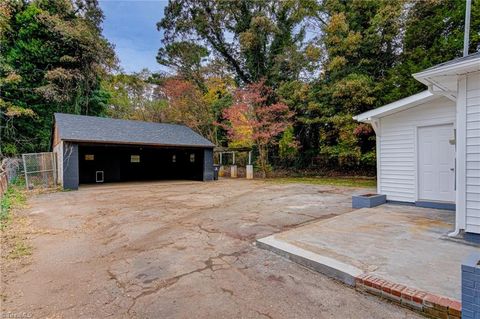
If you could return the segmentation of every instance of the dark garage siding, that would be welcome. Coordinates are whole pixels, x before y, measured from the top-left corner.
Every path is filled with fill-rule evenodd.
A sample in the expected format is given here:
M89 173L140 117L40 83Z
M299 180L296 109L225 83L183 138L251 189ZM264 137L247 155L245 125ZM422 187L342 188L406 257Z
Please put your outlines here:
M145 180L177 179L196 180L203 180L204 176L204 150L192 148L166 148L133 146L111 145L83 145L79 144L79 183L96 183L96 171L104 171L104 182L138 181ZM132 162L132 156L139 158L140 162ZM87 158L92 158L93 154L93 160L87 160Z

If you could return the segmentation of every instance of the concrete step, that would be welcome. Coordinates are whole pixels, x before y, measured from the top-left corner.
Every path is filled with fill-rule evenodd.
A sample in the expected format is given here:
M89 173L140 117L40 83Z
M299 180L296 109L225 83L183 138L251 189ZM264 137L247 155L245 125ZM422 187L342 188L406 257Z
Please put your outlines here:
M326 256L322 256L277 239L273 235L257 240L256 243L257 247L272 251L297 263L333 278L342 282L350 286L355 286L355 278L363 273L363 271L356 267L344 263Z

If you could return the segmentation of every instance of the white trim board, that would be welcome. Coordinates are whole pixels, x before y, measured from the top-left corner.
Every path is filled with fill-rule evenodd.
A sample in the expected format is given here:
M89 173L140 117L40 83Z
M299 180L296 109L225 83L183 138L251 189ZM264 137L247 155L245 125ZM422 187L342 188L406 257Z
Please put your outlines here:
M353 119L362 122L366 122L371 123L374 119L378 119L399 112L403 111L416 106L420 106L420 105L440 97L433 94L428 90L405 98L383 106L363 113L353 117Z

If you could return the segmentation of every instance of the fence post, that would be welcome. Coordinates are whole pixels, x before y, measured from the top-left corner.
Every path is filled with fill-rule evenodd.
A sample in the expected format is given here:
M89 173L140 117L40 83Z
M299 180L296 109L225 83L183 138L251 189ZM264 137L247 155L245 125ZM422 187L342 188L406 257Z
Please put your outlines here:
M6 192L8 185L8 178L6 173L4 172L0 172L0 198L2 198L4 193Z
M22 154L22 160L24 168L25 182L26 189L28 190L29 188L28 173L26 161L25 154Z

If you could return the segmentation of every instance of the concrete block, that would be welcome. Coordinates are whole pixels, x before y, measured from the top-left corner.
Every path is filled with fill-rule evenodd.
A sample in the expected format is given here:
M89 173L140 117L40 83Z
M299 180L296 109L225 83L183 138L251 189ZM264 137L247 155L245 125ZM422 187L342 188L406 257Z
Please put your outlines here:
M480 275L478 275L474 273L468 272L464 272L462 275L462 280L467 280L475 282L479 282L480 280Z
M472 295L464 294L462 292L462 305L471 304L473 304L475 301L473 296Z
M475 267L468 264L462 264L461 268L462 270L462 272L467 272L474 273L475 271Z
M462 318L469 318L480 319L480 289L477 288L480 287L480 276L478 271L480 268L480 253L474 253L469 255L462 264Z
M252 179L254 178L253 169L253 165L246 165L246 178L248 179Z
M475 288L475 281L470 280L462 279L462 287L465 287L473 289ZM480 284L479 282L478 284ZM480 288L480 285L479 286Z
M473 288L463 287L462 288L462 294L465 294L469 296L475 296L475 290Z
M381 205L386 203L386 195L378 194L368 194L366 195L356 195L352 196L352 208L369 208Z
M237 178L237 166L235 165L233 165L229 168L231 168L231 172L230 177L233 178Z
M471 311L467 309L462 309L462 318L474 318L474 313Z

